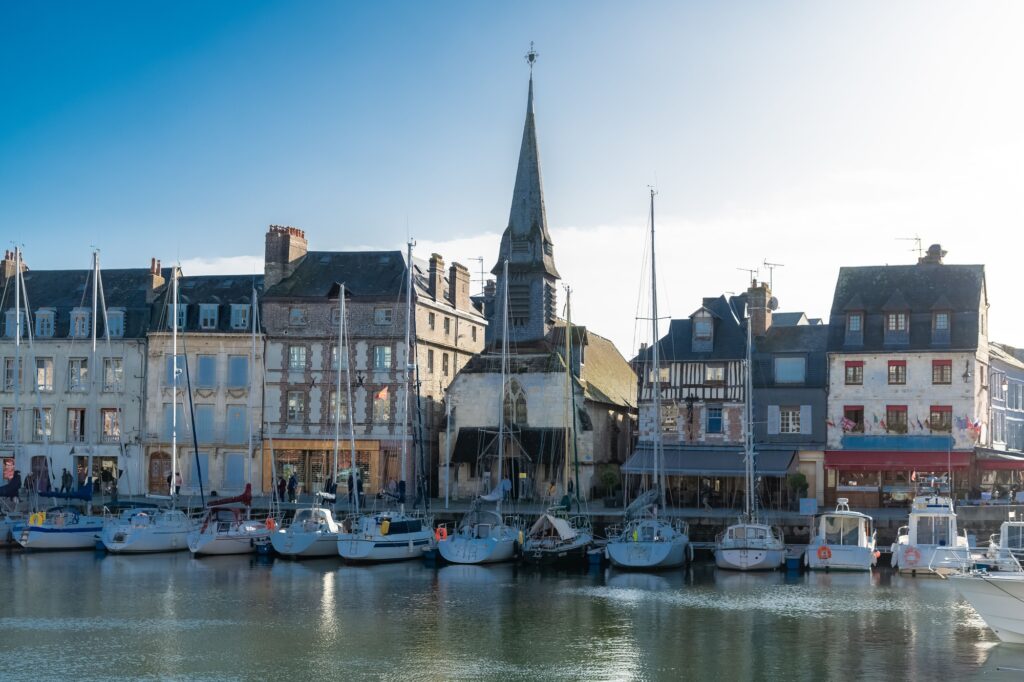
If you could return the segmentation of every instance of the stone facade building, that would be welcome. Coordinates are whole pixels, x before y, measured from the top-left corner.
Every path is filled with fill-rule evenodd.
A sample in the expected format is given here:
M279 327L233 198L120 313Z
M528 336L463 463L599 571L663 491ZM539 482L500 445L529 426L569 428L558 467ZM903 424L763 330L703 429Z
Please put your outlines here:
M976 447L976 491L991 498L1006 500L1011 490L1024 490L1024 351L1005 344L989 343L990 376L990 409L988 437L985 443Z
M145 376L145 412L146 490L155 493L167 493L167 477L171 474L172 408L177 403L177 471L181 473L184 495L200 494L200 474L204 494L238 495L250 481L255 491L261 488L260 442L263 390L263 333L258 327L253 338L253 292L262 289L262 276L238 275L180 277L178 283L178 395L174 397L172 326L172 278L168 278L153 304L148 334L147 365Z
M413 260L414 302L413 337L418 359L410 364L405 346L407 272L405 255L398 251L348 252L308 251L305 233L297 228L272 226L266 235L265 286L262 309L266 340L263 463L264 490L273 482L296 473L302 493L317 492L331 476L336 434L334 409L340 410L342 426L339 466L341 490L346 486L350 457L347 442L349 408L354 414L357 460L368 493L401 478L400 455L403 440L407 448L407 488L411 493L416 475L430 472L418 469L415 442L425 444L427 458L435 457L436 428L442 415L436 403L458 370L484 346L486 323L469 298L469 272L459 263L445 271L442 258L435 254L428 264ZM342 284L345 289L350 346L348 359L338 358L339 294ZM352 406L346 404L344 384L339 398L336 389L339 371L344 378L345 361L352 367ZM407 368L419 374L420 390L419 410L405 389ZM415 425L422 420L422 436Z
M934 244L916 265L840 268L829 322L829 411L828 448L825 453L826 501L830 505L836 497L848 497L852 506L871 507L908 504L917 480L951 472L954 490L967 493L973 449L985 440L989 425L989 383L988 304L983 265L944 264L942 248Z
M17 320L14 292L15 255L8 251L0 265L0 309L3 313L4 331L0 344L3 372L0 388L0 447L5 479L19 468L24 479L31 471L41 487L59 488L63 468L84 481L89 454L93 455L93 474L100 479L104 495L111 495L115 480L119 495L145 492L146 472L141 448L146 334L151 303L169 273L152 260L149 268L100 270L101 315L93 316L92 304L93 270L24 270L23 300L29 301L28 316L22 315L22 339L19 352L15 348ZM98 341L95 355L90 344L94 325ZM22 372L19 381L15 357L20 353Z

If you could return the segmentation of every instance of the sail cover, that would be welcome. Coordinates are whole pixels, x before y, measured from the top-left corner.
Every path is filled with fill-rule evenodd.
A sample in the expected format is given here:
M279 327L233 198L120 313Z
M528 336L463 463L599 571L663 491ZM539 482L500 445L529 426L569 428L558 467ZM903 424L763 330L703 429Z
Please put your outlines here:
M506 492L510 491L512 486L510 479L503 479L498 487L487 494L481 496L481 499L488 502L497 502L501 500Z
M538 518L529 531L529 536L537 538L556 534L561 540L566 541L575 538L577 534L567 520L548 514L544 514Z
M625 511L626 518L632 517L642 513L650 506L656 503L659 495L659 489L656 487L645 492L628 505Z
M93 491L92 481L89 480L74 491L65 493L51 491L44 493L40 493L41 495L55 499L92 501Z

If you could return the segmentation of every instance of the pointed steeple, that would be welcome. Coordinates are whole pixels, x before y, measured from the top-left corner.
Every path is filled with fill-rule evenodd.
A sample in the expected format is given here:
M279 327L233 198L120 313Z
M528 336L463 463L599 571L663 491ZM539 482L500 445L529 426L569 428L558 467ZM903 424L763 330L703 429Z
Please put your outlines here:
M532 50L527 56L531 71L529 80L527 109L508 225L503 235L498 262L491 272L497 275L501 269L501 261L508 256L511 270L541 270L555 278L560 278L553 261L553 245L547 226L540 159L535 120L532 70L537 54Z

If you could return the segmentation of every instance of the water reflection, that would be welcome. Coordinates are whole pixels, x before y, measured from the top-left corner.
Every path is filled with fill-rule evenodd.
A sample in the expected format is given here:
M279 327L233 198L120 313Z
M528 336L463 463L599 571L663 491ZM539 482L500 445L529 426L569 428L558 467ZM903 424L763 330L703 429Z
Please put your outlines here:
M241 679L259 678L507 679L824 679L828 678L967 679L1009 668L1024 669L1024 648L1001 645L947 581L895 577L890 573L743 574L717 571L711 564L654 574L610 570L553 572L505 565L429 567L418 562L352 568L332 559L269 561L243 556L192 558L186 553L146 556L105 556L86 552L60 555L0 553L0 654L5 659L3 679L38 680L41 670L73 670L80 680L120 678ZM1009 671L994 679L1015 679Z

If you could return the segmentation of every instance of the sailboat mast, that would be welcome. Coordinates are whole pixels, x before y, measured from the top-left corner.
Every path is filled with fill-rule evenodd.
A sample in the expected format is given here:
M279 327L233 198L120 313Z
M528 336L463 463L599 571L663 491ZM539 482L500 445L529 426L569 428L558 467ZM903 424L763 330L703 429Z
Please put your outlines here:
M567 285L566 292L565 359L566 366L565 381L564 424L565 424L563 457L564 461L564 481L567 494L571 474L569 458L570 438L570 430L575 424L570 421L571 417L572 390L571 341L570 336L572 331L570 306L571 290Z
M343 346L344 322L344 304L345 288L343 284L339 288L339 307L338 338L335 355L336 368L335 366L336 382L333 403L333 407L335 414L334 422L335 431L332 475L335 483L337 481L338 473L341 419L340 405L341 393L341 369Z
M15 394L15 405L13 425L13 432L16 466L17 468L17 450L20 443L19 435L19 423L21 419L20 408L21 381L22 375L22 363L20 354L22 325L21 294L21 259L22 255L19 247L15 247L15 312L16 316L15 345L15 382L14 386Z
M92 299L91 336L91 356L89 360L89 374L94 377L96 373L97 336L96 331L98 320L98 289L99 267L99 251L94 249L93 256ZM92 441L90 445L87 472L88 480L92 482L93 472L93 458L98 442L97 432L99 424L95 418L90 420L92 425ZM90 394L93 400L98 400L94 390L94 381L91 381ZM91 514L91 497L87 509L87 513Z
M652 387L655 421L653 449L655 473L655 477L660 490L660 506L663 510L666 505L666 485L663 462L663 451L661 439L661 414L659 342L659 333L656 282L655 234L654 205L655 191L652 187L650 191L651 257L651 297L652 319L652 356L653 374Z
M753 519L753 482L752 423L753 419L751 395L752 391L751 378L751 346L752 336L750 311L748 309L747 320L747 330L745 368L745 384L744 389L746 420L745 447L746 492L745 499L745 513L748 521Z
M342 332L340 341L344 346L339 351L339 363L344 357L344 362L346 377L346 392L349 427L349 439L351 462L350 474L352 478L352 484L355 489L351 492L354 503L354 510L358 515L359 507L359 484L358 471L356 467L356 451L354 433L354 417L352 408L351 373L349 358L349 342L346 318L345 291L344 285L342 285L340 294L341 318L341 326Z
M404 417L402 421L401 448L401 477L399 485L399 489L401 509L404 513L407 466L408 440L410 436L410 431L408 427L410 413L409 376L414 360L410 357L411 341L411 320L413 297L413 273L412 252L415 241L410 239L407 245L407 271L405 333L404 349L405 365L402 377L403 383Z
M504 285L502 295L502 336L500 378L501 384L501 390L499 400L498 466L498 485L500 490L503 483L503 474L505 442L505 411L506 383L508 355L508 305L509 301L508 292L508 258L503 261L503 277ZM503 491L497 502L497 510L500 516L503 497Z
M177 348L178 314L178 268L174 265L172 277L172 303L171 307L172 325L172 430L171 454L172 456L171 477L168 494L175 500L174 492L177 475L177 415L178 387Z
M256 323L255 312L257 305L257 293L254 281L251 291L251 309L250 313L251 337L251 345L248 378L247 413L248 435L247 483L252 483L253 440L253 421L252 417L253 405L253 380L256 361Z

